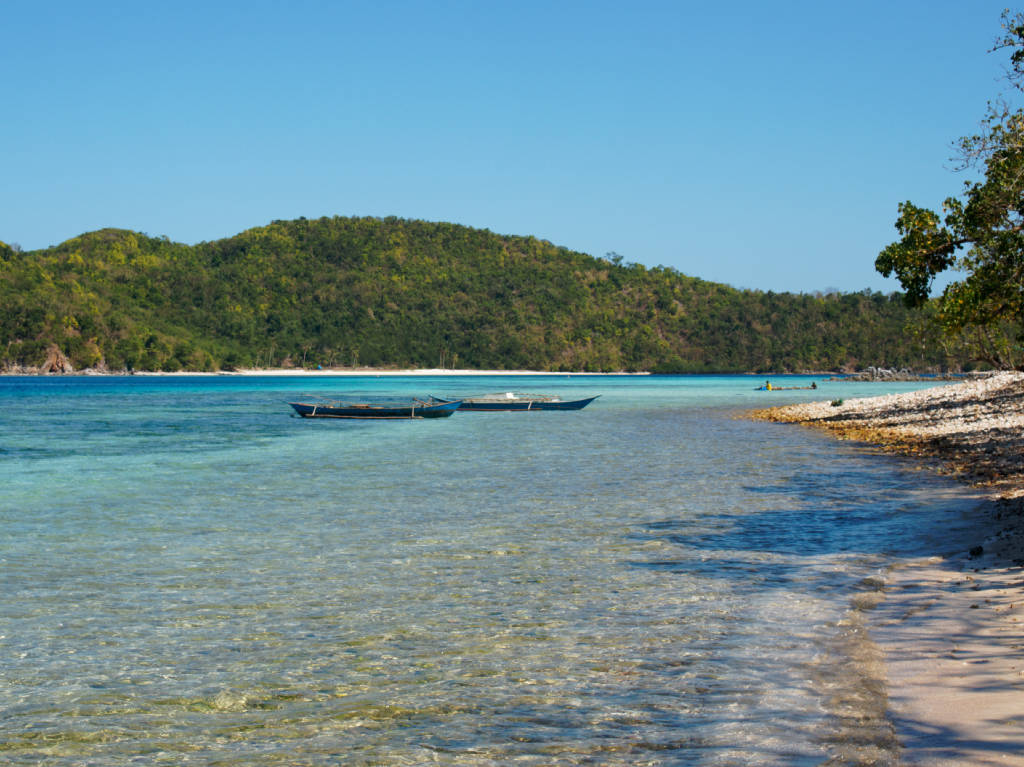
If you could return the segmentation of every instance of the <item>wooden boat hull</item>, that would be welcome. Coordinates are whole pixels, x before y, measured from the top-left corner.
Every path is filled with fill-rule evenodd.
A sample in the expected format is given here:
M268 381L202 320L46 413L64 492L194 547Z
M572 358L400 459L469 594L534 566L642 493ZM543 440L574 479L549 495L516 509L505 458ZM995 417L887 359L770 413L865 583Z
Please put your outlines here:
M545 411L564 411L579 410L585 407L596 399L597 396L579 400L565 401L550 398L536 399L519 398L500 400L467 398L463 400L458 410L474 412Z
M430 403L413 403L406 405L388 405L348 403L341 404L321 403L289 403L299 416L306 418L367 419L408 419L449 417L460 407L461 401L434 401Z

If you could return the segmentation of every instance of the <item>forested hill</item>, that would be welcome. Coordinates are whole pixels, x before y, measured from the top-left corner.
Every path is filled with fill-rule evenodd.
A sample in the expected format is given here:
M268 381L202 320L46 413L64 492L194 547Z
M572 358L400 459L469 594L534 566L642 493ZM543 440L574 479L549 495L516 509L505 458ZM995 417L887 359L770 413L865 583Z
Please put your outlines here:
M869 292L823 296L739 290L687 276L667 268L618 263L571 251L531 237L505 236L457 225L398 219L332 218L275 222L226 239L190 246L125 230L103 229L44 250L20 252L0 243L0 366L39 366L58 349L78 369L197 370L288 365L450 367L576 371L656 370L685 372L825 370L851 365L932 367L946 362L939 348L915 342L906 329L910 316L898 297Z

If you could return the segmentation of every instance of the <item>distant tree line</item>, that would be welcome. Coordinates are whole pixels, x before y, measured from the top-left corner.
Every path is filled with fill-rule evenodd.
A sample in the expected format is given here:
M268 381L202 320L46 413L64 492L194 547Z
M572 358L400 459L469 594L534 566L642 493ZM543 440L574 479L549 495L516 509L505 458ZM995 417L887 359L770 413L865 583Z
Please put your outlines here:
M672 269L625 263L616 253L602 260L531 237L505 236L463 226L403 219L326 217L315 220L276 221L229 238L190 246L126 230L106 229L82 235L51 248L24 252L0 243L0 366L39 366L55 346L76 368L97 367L118 370L202 371L244 367L395 366L598 371L713 372L830 370L870 365L930 369L960 366L963 359L927 334L915 331L921 314L906 307L900 296L869 292L816 295L739 290L684 275Z

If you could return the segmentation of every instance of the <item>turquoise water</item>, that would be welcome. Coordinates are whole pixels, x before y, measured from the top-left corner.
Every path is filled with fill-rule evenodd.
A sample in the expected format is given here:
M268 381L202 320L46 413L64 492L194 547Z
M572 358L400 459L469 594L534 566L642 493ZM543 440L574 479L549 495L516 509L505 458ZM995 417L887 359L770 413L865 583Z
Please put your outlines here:
M966 504L956 489L909 466L800 428L745 421L737 413L769 403L881 394L921 385L822 383L817 391L755 392L763 380L744 377L572 376L528 377L0 377L0 761L18 765L248 765L851 764L892 758L884 726L849 731L866 702L850 642L859 641L850 601L887 565L923 547L941 547ZM601 397L583 412L462 414L446 419L391 422L314 421L290 417L289 400L357 394L464 395L509 390ZM805 385L811 378L772 379L778 385Z

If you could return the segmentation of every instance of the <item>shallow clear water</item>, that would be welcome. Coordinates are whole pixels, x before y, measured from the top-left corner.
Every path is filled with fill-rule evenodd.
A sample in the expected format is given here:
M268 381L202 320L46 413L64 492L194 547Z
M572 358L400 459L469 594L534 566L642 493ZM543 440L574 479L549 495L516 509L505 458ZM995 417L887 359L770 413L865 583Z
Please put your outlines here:
M817 392L754 392L762 380L745 377L573 377L208 377L0 378L0 759L15 764L81 765L572 764L687 765L856 763L889 748L882 729L850 735L841 726L861 681L848 664L849 605L867 577L920 546L942 546L943 532L962 520L966 501L956 489L907 466L799 428L736 419L742 409L789 401L870 395L917 388L909 384L822 384ZM461 413L447 419L391 422L314 421L289 417L288 400L356 393L464 395L513 389L601 398L585 410L571 413Z

